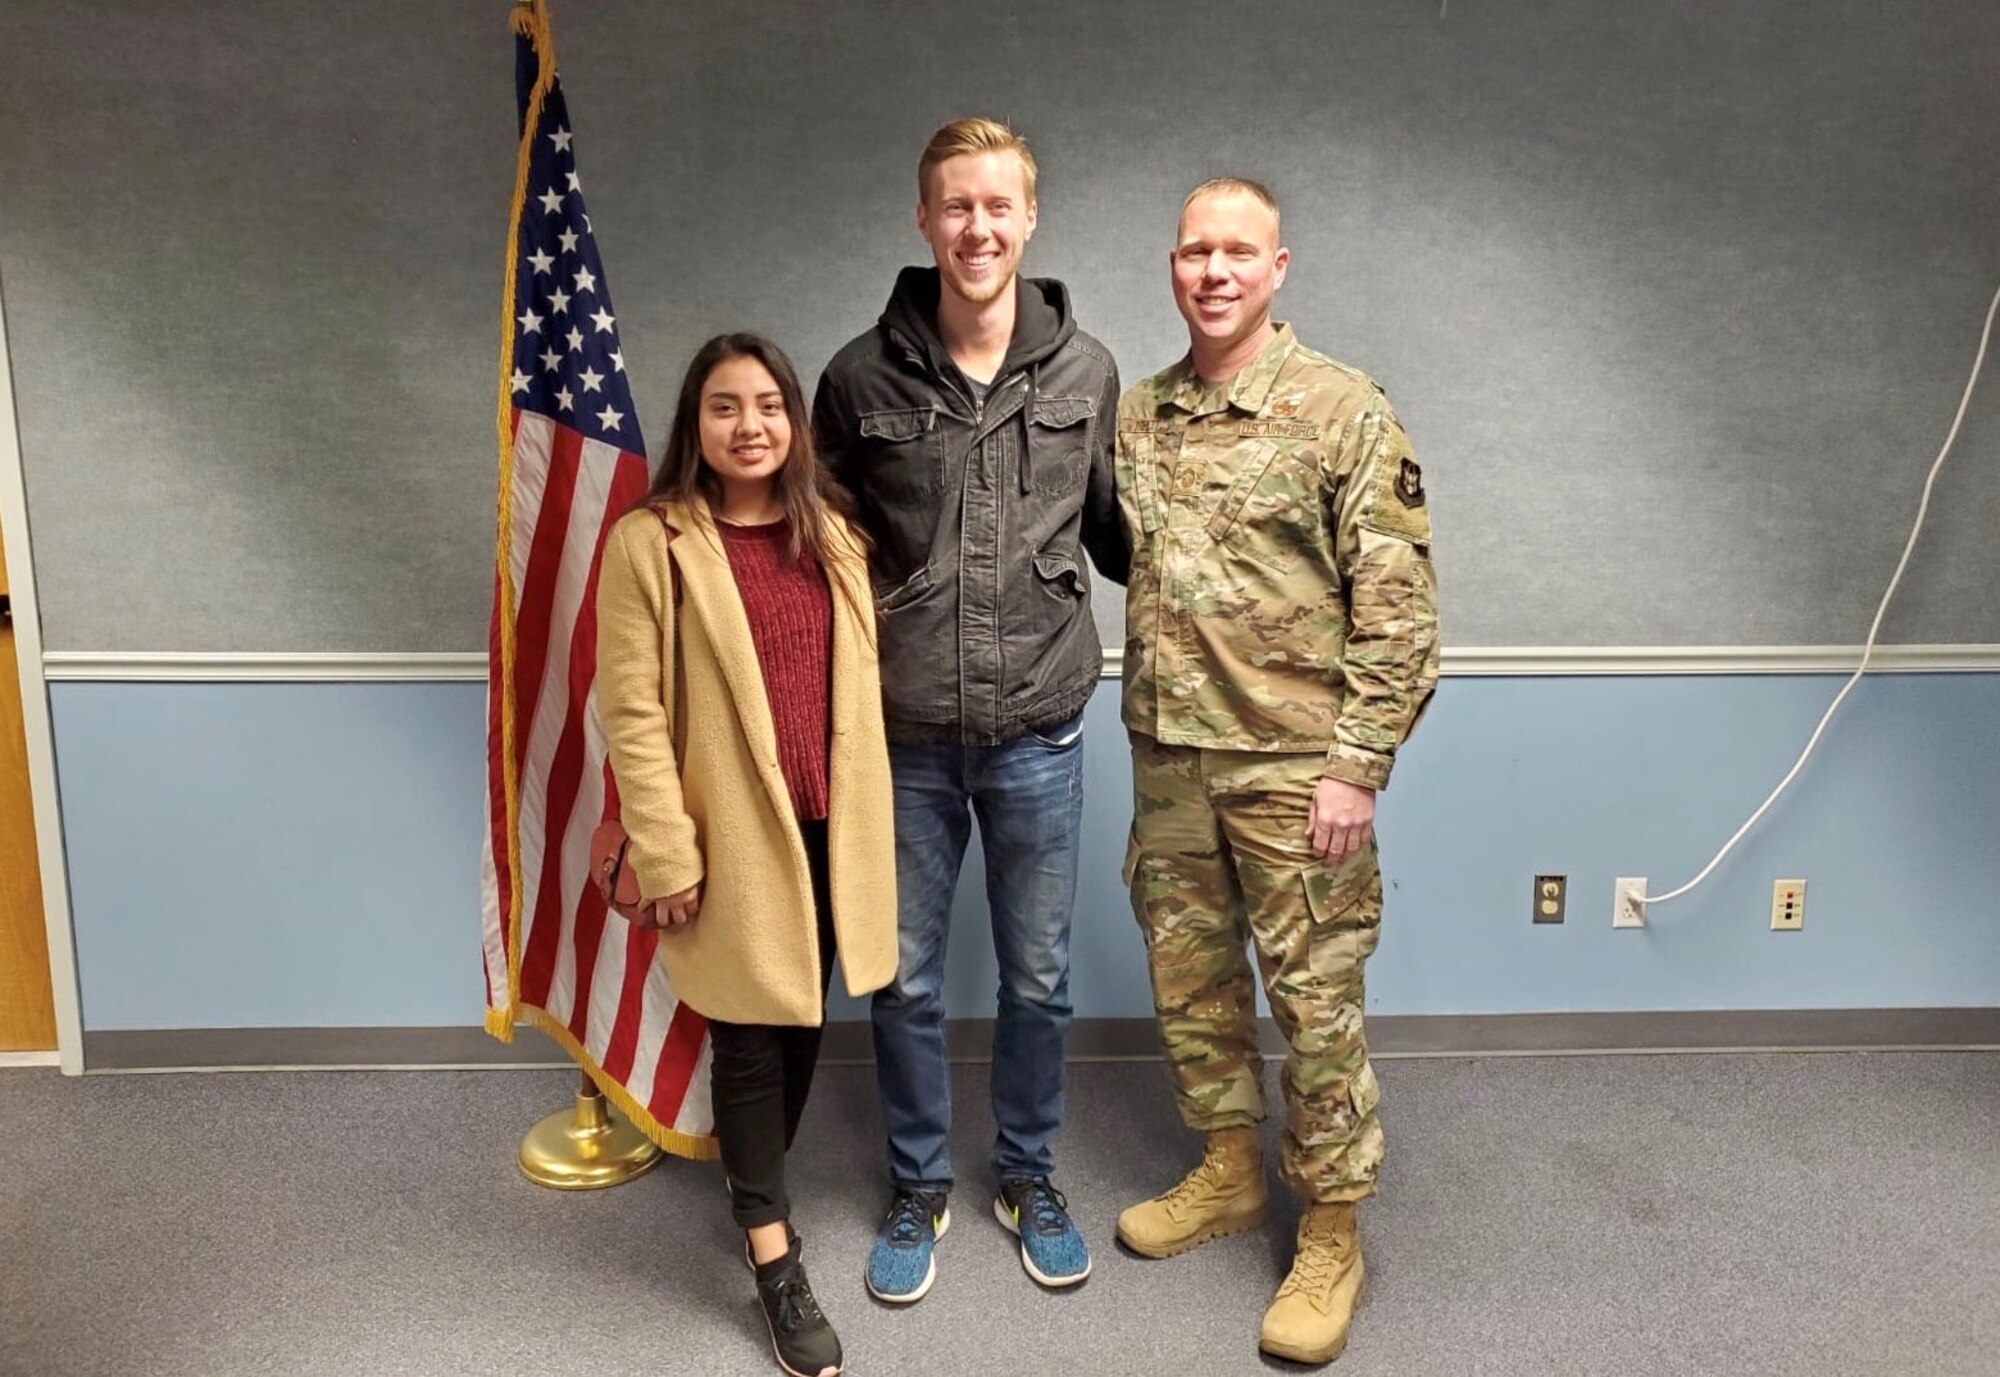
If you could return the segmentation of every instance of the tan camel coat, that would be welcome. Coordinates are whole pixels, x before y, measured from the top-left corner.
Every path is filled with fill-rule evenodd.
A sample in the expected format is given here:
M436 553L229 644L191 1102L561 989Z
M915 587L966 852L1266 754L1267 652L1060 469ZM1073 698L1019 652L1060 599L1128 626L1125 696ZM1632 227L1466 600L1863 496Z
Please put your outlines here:
M655 900L703 884L699 914L687 928L662 933L658 950L676 994L705 1016L731 1022L812 1026L823 1022L818 934L808 861L779 763L775 730L751 633L718 530L705 502L662 506L675 535L670 545L659 518L646 509L624 516L607 536L598 589L597 694L641 895ZM832 585L830 786L828 828L830 891L839 962L851 995L882 988L894 974L898 958L892 799L880 694L872 594L864 558L849 528L836 517Z

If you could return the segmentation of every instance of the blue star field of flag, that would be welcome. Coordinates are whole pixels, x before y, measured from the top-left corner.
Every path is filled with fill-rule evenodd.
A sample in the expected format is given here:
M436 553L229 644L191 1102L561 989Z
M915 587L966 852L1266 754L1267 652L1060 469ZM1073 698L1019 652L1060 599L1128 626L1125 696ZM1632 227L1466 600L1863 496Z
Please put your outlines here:
M515 275L515 350L509 388L513 406L549 417L590 437L643 456L645 449L616 328L616 319L582 194L564 97L558 79L547 91L533 137L526 196L521 207ZM537 59L527 38L522 38L523 114Z

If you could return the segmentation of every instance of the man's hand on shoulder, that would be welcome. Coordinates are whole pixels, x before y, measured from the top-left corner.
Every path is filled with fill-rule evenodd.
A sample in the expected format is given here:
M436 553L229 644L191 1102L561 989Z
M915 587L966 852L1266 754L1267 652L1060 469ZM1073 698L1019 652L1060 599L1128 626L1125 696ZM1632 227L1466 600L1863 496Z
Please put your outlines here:
M1363 849L1372 835L1376 792L1327 775L1319 780L1313 796L1308 827L1308 841L1314 853L1328 862L1338 863Z

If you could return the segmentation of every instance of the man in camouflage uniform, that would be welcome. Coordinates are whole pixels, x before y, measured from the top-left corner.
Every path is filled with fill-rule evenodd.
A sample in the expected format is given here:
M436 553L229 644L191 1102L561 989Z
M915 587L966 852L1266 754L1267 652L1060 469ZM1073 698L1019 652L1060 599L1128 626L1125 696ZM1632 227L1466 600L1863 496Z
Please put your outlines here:
M1227 178L1198 187L1185 204L1172 260L1177 303L1190 328L1190 355L1124 394L1118 412L1117 483L1132 538L1123 709L1134 747L1135 821L1125 870L1147 949L1159 1024L1183 1120L1208 1136L1204 1159L1179 1186L1120 1215L1118 1236L1138 1253L1160 1258L1263 1223L1266 1200L1257 1126L1265 1115L1246 933L1254 944L1270 1006L1287 1043L1282 1175L1306 1200L1293 1267L1263 1321L1261 1347L1294 1360L1325 1363L1341 1353L1363 1278L1354 1203L1372 1194L1384 1148L1363 1031L1363 966L1378 937L1383 891L1373 834L1374 797L1436 684L1438 637L1428 509L1421 474L1393 410L1371 379L1306 348L1269 311L1288 264L1275 200L1258 184Z

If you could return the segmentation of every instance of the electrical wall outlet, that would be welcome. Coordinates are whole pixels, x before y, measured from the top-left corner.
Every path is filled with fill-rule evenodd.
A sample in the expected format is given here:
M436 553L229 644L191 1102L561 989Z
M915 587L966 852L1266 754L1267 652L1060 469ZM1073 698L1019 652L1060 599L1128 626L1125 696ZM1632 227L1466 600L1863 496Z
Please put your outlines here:
M1806 883L1805 879L1781 879L1774 882L1770 926L1774 931L1796 931L1802 929L1803 923Z
M1646 926L1645 906L1639 899L1646 891L1647 879L1625 877L1616 880L1614 896L1613 928L1642 928Z
M1567 883L1566 876L1558 875L1539 875L1535 877L1531 913L1532 921L1537 924L1559 924L1564 921Z

